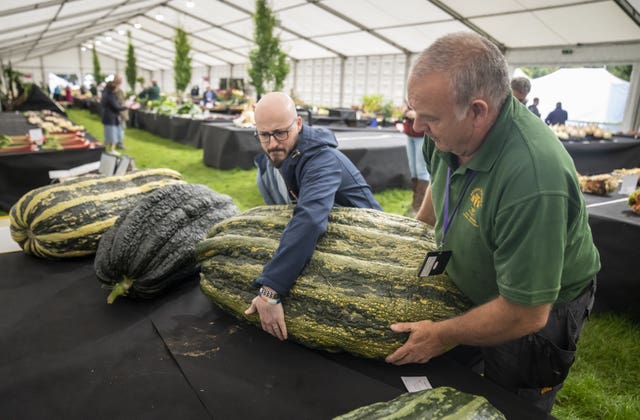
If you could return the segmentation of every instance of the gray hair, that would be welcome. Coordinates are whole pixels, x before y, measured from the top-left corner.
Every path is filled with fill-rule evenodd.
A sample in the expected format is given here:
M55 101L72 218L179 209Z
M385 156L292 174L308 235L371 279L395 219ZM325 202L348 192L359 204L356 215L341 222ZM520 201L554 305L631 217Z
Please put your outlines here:
M411 71L410 79L418 79L432 72L448 74L459 116L474 98L482 98L496 108L500 108L507 97L511 94L507 62L497 46L482 36L468 32L459 32L446 35L438 39L419 55Z
M531 88L531 85L530 80L524 77L515 77L517 78L513 78L511 82L511 86L512 90L517 91L521 93L525 96L530 92Z

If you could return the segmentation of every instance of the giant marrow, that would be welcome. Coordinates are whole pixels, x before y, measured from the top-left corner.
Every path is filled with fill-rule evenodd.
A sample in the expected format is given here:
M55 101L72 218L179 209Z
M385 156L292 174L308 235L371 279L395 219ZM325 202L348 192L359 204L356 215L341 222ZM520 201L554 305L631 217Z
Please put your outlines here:
M239 213L237 208L229 196L220 194L203 185L187 184L175 184L158 189L140 200L136 206L127 214L121 216L118 220L102 237L99 243L94 264L99 281L112 290L107 301L111 304L117 296L126 294L131 297L151 298L170 286L185 279L194 277L200 269L195 259L195 245L206 237L207 232L214 224Z
M312 258L283 302L289 337L307 346L332 351L345 351L368 358L381 358L391 353L405 341L408 335L393 333L388 327L394 322L445 319L459 314L468 309L471 303L446 275L418 278L417 272L426 252L436 249L432 229L420 221L373 210L342 207L333 209L330 215L327 233L319 241ZM257 292L250 282L258 277L278 246L280 235L292 216L292 206L262 206L223 221L212 228L208 238L197 245L196 254L201 264L201 288L216 304L238 317L259 325L256 315L247 317L244 312Z
M90 255L95 253L102 234L114 224L120 214L128 212L137 203L140 198L160 187L180 182L182 177L178 172L168 169L147 169L119 176L80 178L62 183L37 188L23 195L10 210L10 229L12 238L19 244L26 253L42 258L57 259Z

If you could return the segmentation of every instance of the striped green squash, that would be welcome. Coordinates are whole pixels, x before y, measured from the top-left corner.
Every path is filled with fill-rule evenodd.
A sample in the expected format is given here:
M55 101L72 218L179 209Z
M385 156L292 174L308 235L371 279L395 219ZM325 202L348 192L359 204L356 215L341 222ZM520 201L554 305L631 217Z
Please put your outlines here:
M10 229L12 238L19 244L26 253L39 257L53 259L76 257L94 254L102 234L115 223L119 215L127 212L145 195L165 185L181 182L182 177L178 172L168 169L149 169L134 172L121 176L79 178L66 182L37 188L25 194L10 210Z
M312 258L283 302L289 337L307 346L332 351L345 351L368 358L381 358L393 352L407 339L407 335L392 332L389 327L393 322L444 319L463 313L471 304L449 278L443 275L419 278L417 272L426 252L435 249L433 232L427 225L413 219L368 209L334 208L330 215L327 233L320 239ZM263 206L248 211L215 225L207 238L196 246L196 255L201 264L201 289L218 305L238 317L259 325L257 315L247 316L243 313L257 292L250 283L259 276L264 264L268 262L278 245L280 236L292 214L292 206Z
M462 392L450 387L441 387L413 393L406 393L388 402L381 402L362 407L334 418L334 420L415 420L431 419L480 420L494 420L505 419L505 416L483 397Z

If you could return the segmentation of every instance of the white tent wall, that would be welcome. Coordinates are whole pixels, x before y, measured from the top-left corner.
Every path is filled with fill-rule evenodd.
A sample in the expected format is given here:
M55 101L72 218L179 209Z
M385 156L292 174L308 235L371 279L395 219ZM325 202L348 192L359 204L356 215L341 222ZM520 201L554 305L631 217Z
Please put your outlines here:
M556 102L561 102L563 107L568 113L569 121L575 123L606 123L610 129L619 130L624 116L624 108L629 89L629 82L625 81L614 76L603 68L563 68L552 73L532 80L532 87L528 97L531 101L535 96L540 99L539 109L542 117L546 117L555 107Z

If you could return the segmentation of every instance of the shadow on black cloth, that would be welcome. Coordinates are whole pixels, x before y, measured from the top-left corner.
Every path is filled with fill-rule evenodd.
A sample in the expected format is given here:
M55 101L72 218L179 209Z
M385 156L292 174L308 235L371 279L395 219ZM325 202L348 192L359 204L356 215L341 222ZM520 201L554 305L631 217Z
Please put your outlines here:
M311 350L291 342L280 342L255 327L240 322L220 310L202 294L196 282L190 282L152 301L136 301L120 298L112 306L105 303L107 292L101 289L94 273L92 259L57 262L35 259L22 253L0 254L2 273L0 280L0 412L3 418L22 419L47 418L83 419L165 419L246 418L325 419L365 404L390 399L404 392L399 375L427 375L434 385L452 385L464 391L484 395L511 418L541 418L527 403L485 381L474 373L444 358L438 358L426 365L397 367L344 354L331 354Z

